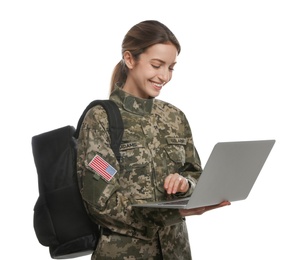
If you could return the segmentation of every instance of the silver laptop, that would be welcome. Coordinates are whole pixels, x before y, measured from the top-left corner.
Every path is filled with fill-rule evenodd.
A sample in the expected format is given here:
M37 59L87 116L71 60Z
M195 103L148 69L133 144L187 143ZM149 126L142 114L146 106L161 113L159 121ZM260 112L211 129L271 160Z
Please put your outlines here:
M248 196L276 140L259 140L257 141L220 142L214 146L214 147L199 179L195 189L190 197L163 201L140 204L135 204L132 206L141 207L168 208L188 209L218 204L225 200L232 202L246 199Z

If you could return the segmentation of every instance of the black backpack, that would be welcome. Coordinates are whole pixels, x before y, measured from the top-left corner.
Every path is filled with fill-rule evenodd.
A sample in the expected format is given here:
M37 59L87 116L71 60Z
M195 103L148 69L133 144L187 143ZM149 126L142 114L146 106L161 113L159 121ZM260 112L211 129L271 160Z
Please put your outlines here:
M39 196L34 208L34 215L33 219L35 232L38 240L42 245L49 247L50 255L53 259L64 259L82 256L90 254L95 250L100 234L99 226L91 221L87 213L80 194L77 178L76 167L76 143L82 122L89 109L95 106L100 105L104 107L108 115L110 138L111 136L111 147L119 161L119 149L123 133L123 124L120 112L116 104L110 100L95 100L88 105L81 116L78 122L77 129L72 126L67 126L38 135L32 137L32 150L38 176L38 180Z

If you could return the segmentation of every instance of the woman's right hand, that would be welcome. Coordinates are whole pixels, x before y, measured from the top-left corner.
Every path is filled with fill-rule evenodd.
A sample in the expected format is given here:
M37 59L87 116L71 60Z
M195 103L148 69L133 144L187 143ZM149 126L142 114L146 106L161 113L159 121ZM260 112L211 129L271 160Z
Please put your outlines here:
M227 206L232 204L228 201L224 201L219 204L207 206L198 208L188 209L181 209L179 210L182 217L183 215L183 217L195 215L200 215L208 211L222 207Z

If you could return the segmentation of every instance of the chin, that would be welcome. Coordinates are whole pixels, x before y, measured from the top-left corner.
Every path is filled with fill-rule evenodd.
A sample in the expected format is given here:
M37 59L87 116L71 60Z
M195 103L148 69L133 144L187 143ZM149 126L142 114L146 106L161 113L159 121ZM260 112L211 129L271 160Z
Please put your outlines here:
M154 98L159 96L160 95L160 91L151 91L153 92L149 93L149 97Z
M150 95L149 98L155 98L159 96L159 94L154 94L156 95Z

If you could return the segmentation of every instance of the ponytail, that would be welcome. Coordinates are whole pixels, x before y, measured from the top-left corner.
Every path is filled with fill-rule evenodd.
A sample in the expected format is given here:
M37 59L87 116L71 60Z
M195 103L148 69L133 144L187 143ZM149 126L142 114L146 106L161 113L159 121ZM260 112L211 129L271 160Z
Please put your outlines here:
M123 58L115 67L112 74L110 85L110 93L112 93L114 89L116 84L118 83L122 86L125 82L127 77L127 70Z

